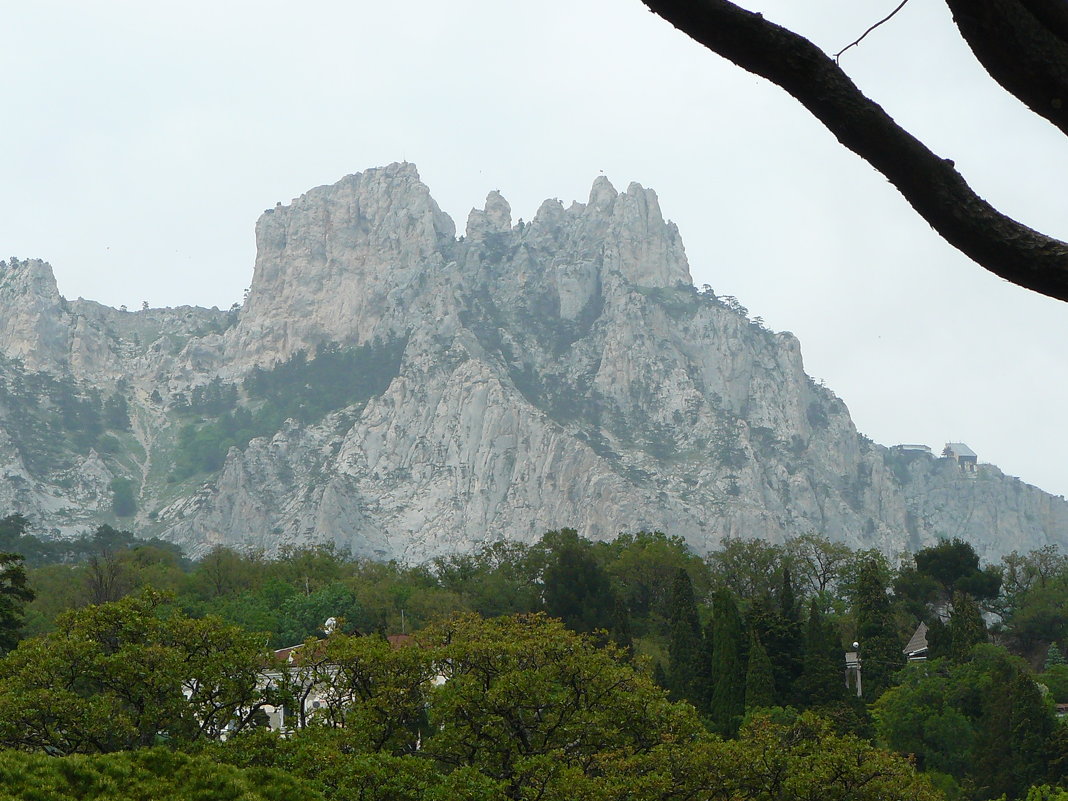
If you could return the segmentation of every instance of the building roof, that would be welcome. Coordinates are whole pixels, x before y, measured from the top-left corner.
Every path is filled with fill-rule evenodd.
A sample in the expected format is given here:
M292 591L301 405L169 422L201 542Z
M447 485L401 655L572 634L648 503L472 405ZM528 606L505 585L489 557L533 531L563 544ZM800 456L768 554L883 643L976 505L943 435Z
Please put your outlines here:
M902 652L907 656L919 655L926 652L928 648L927 636L928 628L925 623L921 622Z
M968 457L977 458L977 454L965 444L961 443L955 443L951 442L946 444L946 449L950 451L955 457Z

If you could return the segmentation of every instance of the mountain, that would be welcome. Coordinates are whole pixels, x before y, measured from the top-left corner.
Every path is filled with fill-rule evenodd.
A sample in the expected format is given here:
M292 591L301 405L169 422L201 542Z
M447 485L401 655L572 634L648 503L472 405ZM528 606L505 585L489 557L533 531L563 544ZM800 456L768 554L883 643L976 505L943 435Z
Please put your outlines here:
M881 447L856 431L844 402L805 374L797 338L767 329L734 299L694 288L679 231L662 217L655 192L633 183L621 194L604 177L596 179L586 204L545 201L531 221L513 223L508 202L496 191L471 215L460 238L410 163L359 172L265 212L256 226L257 258L250 292L241 307L116 310L88 301L62 298L49 265L36 260L0 262L0 511L25 513L39 527L66 536L103 522L176 541L195 554L217 543L266 548L327 540L374 558L416 561L505 538L533 540L546 530L570 525L591 538L611 538L621 531L659 529L683 536L698 552L712 549L726 536L781 539L809 531L888 553L925 546L942 536L963 536L988 558L1068 540L1068 503L987 465L917 450Z

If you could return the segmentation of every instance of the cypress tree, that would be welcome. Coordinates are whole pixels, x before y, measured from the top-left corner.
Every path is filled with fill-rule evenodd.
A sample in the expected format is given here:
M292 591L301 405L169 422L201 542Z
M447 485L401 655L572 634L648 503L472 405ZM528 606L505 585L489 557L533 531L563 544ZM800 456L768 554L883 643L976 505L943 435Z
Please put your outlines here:
M703 706L704 696L705 650L692 583L688 572L680 567L674 578L669 604L670 619L669 661L666 676L667 687L675 700L686 700L699 707Z
M776 599L766 595L754 601L749 616L749 624L756 630L772 664L777 705L788 705L799 701L797 682L802 672L804 643L804 634L789 568L783 568Z
M890 599L887 593L887 585L877 559L871 558L861 563L853 601L853 607L857 625L857 638L861 645L862 675L865 697L875 699L888 686L890 678L904 663L902 651L903 642L899 641L894 623Z
M1051 711L1045 704L1039 687L1027 673L1021 672L1014 677L1010 690L1012 719L1011 739L1007 749L1014 757L1014 776L1016 787L1022 796L1030 785L1037 784L1046 777L1050 753L1051 739L1055 724Z
M818 706L842 700L843 696L842 666L843 651L834 625L827 621L814 597L810 604L809 614L805 629L805 642L802 674L798 683L799 697L807 706Z
M780 691L780 696L788 703L795 703L800 699L796 685L802 673L804 656L804 628L801 620L800 603L796 597L789 566L783 566L779 597L779 610L780 624L778 640L774 644L774 657L772 661L776 671L776 685Z
M710 675L711 692L709 710L713 730L725 737L733 737L737 732L745 708L746 674L743 652L743 630L741 617L733 597L727 591L719 591L713 598L712 638L712 657Z
M626 605L618 595L614 593L613 625L610 631L610 640L625 653L628 660L633 659L634 653L634 645L629 611Z
M744 705L746 712L758 708L775 706L775 691L772 664L755 630L751 630L750 635L748 659L745 686L745 698Z
M977 604L967 593L958 592L953 595L953 612L947 625L950 645L950 657L955 660L960 661L967 659L973 646L987 640L986 627Z
M1023 671L1001 666L991 683L986 707L979 730L980 738L976 748L975 779L980 798L997 798L1003 795L1012 798L1022 797L1030 785L1040 783L1047 775L1055 723L1034 681Z

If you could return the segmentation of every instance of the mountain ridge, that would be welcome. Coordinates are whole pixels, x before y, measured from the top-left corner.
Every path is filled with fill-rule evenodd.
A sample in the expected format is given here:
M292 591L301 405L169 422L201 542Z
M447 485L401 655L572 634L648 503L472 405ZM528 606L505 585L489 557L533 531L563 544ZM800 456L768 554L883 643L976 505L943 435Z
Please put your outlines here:
M316 541L332 541L361 555L417 561L505 537L532 540L545 530L569 525L598 540L645 527L682 535L698 552L712 549L726 536L757 536L775 541L808 531L888 553L928 545L940 536L968 536L984 556L1066 542L1068 504L987 465L968 471L949 459L880 447L856 431L843 401L805 374L797 338L768 330L734 300L694 289L679 231L662 216L655 192L633 183L622 193L600 176L585 203L544 202L530 223L512 223L508 202L496 190L470 215L461 238L409 163L356 173L267 211L257 224L257 260L246 304L227 312L190 307L129 312L62 298L43 261L0 266L0 300L19 310L0 324L4 382L21 369L67 376L83 393L122 397L131 409L129 431L101 430L121 448L69 454L94 480L67 498L73 467L31 469L21 457L0 402L0 455L20 492L0 492L0 502L66 534L108 519L113 481L134 481L140 511L127 523L200 552L215 544L277 547ZM317 348L329 357L361 349L358 369L380 377L382 391L350 403L257 397L248 380L285 367L295 376L314 374ZM193 440L238 417L251 422L216 443L228 449L181 477L165 467ZM225 409L202 402L210 386L227 387L234 405ZM263 422L271 403L294 412L288 419Z

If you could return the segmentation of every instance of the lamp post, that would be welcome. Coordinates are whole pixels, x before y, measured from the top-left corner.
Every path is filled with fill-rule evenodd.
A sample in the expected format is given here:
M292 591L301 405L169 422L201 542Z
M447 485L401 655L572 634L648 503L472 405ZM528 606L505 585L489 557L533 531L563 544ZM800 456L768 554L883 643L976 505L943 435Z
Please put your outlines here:
M861 667L860 646L859 642L855 641L852 644L854 651L845 653L845 661L846 665L845 678L845 682L847 689L850 685L850 679L852 676L855 680L856 694L858 698L862 696L862 686Z

